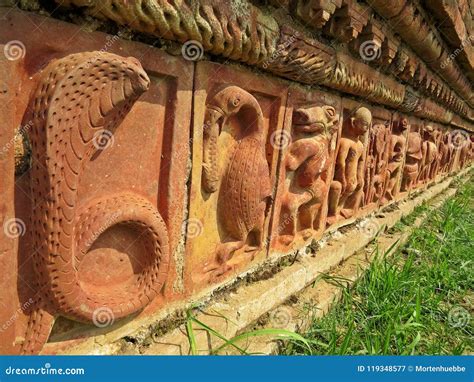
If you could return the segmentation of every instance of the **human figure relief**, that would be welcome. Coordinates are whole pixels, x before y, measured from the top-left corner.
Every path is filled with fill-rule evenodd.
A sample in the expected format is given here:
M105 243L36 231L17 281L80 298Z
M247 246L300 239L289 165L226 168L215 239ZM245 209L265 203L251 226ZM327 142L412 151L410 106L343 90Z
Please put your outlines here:
M372 203L376 203L382 198L386 164L386 146L390 129L388 125L383 123L373 124L369 134L369 145L365 171L366 175L364 185L364 205L368 205Z
M344 122L343 131L336 160L334 178L330 187L328 206L328 225L334 224L339 218L349 218L353 216L358 209L363 199L364 175L364 170L366 151L363 141L364 136L370 127L372 120L371 112L366 107L361 107L354 111L353 115Z
M212 265L206 268L206 272L213 272L218 276L233 268L230 262L236 252L240 250L252 256L262 248L264 243L264 225L271 201L271 183L269 169L265 153L265 135L262 111L258 102L251 94L236 86L228 86L216 94L207 102L204 122L203 163L202 181L204 190L209 193L217 192L220 183L218 202L218 214L220 223L224 229L223 240L216 250L217 265ZM221 173L218 168L218 138L222 127L231 117L238 121L239 131L235 133L236 142L230 153L226 166Z
M460 148L459 151L460 151L459 156L459 168L461 169L465 167L469 162L472 155L472 152L474 145L473 137L466 134L461 142Z
M470 137L470 146L468 154L467 165L468 165L473 162L474 158L474 135L471 134Z
M453 150L451 139L451 135L449 131L445 131L441 136L439 146L438 162L439 164L439 172L444 174L448 172Z
M302 231L305 239L311 236L312 232L320 229L323 202L327 196L328 184L328 173L330 166L331 147L334 147L339 117L334 107L326 105L301 108L294 111L292 122L292 142L288 149L284 162L286 174L286 191L282 197L279 228L280 240L283 244L288 245L294 240L297 231Z
M422 164L421 169L418 180L423 183L434 179L436 168L436 163L438 156L438 149L437 144L438 132L432 125L426 125L423 130L422 155Z
M33 206L31 227L35 250L33 259L38 295L34 297L35 305L32 309L22 349L22 353L37 353L48 338L55 316L60 315L85 323L93 323L97 311L105 307L116 320L141 310L160 292L167 276L169 257L167 228L156 208L146 199L132 192L122 192L84 201L79 200L78 191L84 169L95 154L101 155L96 138L105 132L114 133L139 96L148 89L150 80L138 61L108 53L89 52L70 55L51 62L38 74L36 87L31 102L31 108L33 125L30 134L33 158L31 173L31 193L33 197ZM120 225L137 233L137 240L144 244L145 250L137 256L139 265L124 275L123 282L117 282L112 286L97 287L94 282L85 281L83 274L89 271L81 266L93 244L102 232L116 225ZM97 250L94 255L108 257L110 252Z
M417 130L409 131L407 145L406 157L403 172L402 184L401 189L403 192L412 190L416 186L417 182L418 175L420 171L422 163L423 154L422 153L422 141L421 134Z
M402 167L406 145L406 131L409 127L408 121L406 118L402 118L398 123L394 123L389 145L389 156L386 174L384 195L382 201L384 204L394 200L398 193L398 188L399 180L402 174Z

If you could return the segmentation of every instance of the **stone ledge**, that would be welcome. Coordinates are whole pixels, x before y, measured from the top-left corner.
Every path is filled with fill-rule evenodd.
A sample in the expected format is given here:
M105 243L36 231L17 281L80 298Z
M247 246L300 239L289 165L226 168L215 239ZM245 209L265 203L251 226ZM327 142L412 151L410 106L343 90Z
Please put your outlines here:
M227 338L231 338L255 322L262 316L284 303L293 296L300 293L317 279L320 274L329 272L340 264L354 268L354 262L359 263L360 256L353 258L356 253L364 248L379 235L378 230L372 230L370 235L361 232L361 223L368 220L374 225L384 230L393 227L401 218L410 214L420 204L438 197L434 202L439 203L454 194L455 190L449 188L455 177L451 177L427 189L411 199L398 202L395 209L393 204L387 213L383 210L363 219L360 223L345 228L344 233L334 232L320 241L325 244L309 256L303 248L299 253L297 260L268 279L242 285L216 297L190 302L188 306L200 306L195 316L201 321ZM73 346L60 354L149 354L184 355L190 353L189 342L184 324L160 337L155 336L145 328L153 320L148 319L146 324L137 320L114 333L89 339L78 346ZM206 354L223 344L221 340L195 325L195 334L198 348L201 354ZM268 342L258 342L251 350L270 352L274 345L267 347ZM332 290L333 296L326 296L321 306L321 312L327 311L331 300L338 295ZM385 236L384 246L388 248L399 238ZM461 171L455 178L464 177L473 167ZM402 242L408 238L409 233L404 233L399 236ZM46 344L43 354L49 354L50 344ZM419 217L413 227L420 225L424 219ZM134 342L148 344L144 346L129 344ZM119 339L127 336L125 341Z

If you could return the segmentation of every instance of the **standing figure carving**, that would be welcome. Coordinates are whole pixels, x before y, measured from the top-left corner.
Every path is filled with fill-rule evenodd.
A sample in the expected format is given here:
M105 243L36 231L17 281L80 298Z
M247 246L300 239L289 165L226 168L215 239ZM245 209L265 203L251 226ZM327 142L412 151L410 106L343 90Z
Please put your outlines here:
M289 147L284 162L286 177L287 188L282 198L279 231L281 241L287 245L293 241L297 231L302 231L305 239L311 236L312 232L320 229L322 207L327 196L328 186L328 174L330 167L330 154L334 147L339 118L334 107L326 105L301 108L294 111L292 122L292 142Z
M438 144L437 140L438 136L438 131L434 127L430 125L426 125L423 130L422 155L422 163L421 170L419 176L418 181L423 183L428 182L434 178L436 169L436 164L438 157Z
M474 146L474 137L467 134L466 134L461 141L459 152L459 168L461 169L465 167L469 161L470 157L472 157L472 153Z
M358 210L364 197L364 173L366 150L364 143L364 137L372 124L372 116L370 111L364 107L360 107L353 112L351 117L344 121L342 136L340 140L338 153L336 160L334 178L330 187L328 206L328 225L334 224L341 218L351 218Z
M422 151L422 140L421 135L418 130L414 130L409 132L408 136L406 156L405 163L403 171L403 175L401 189L404 192L408 192L412 190L417 184L417 179L421 168L423 156Z
M369 142L368 153L366 161L366 170L364 197L364 205L368 205L372 203L377 203L381 198L383 193L386 164L386 149L390 128L387 124L381 123L374 123L369 134Z
M409 127L408 119L402 118L398 123L394 123L389 145L389 156L386 174L384 193L382 203L387 203L394 200L399 191L401 177L403 170L403 162L405 153L407 137L406 136L406 132Z
M223 230L222 241L216 249L217 266L212 265L206 269L219 275L233 268L229 262L239 250L252 256L264 246L264 231L265 219L269 211L271 196L270 172L265 153L265 135L262 111L258 102L251 94L236 86L229 86L216 93L206 104L203 143L203 163L202 180L204 190L208 193L213 193L217 191L220 183L217 211L220 223ZM225 166L221 171L218 167L218 160L219 154L218 139L222 128L230 119L234 119L238 125L238 129L235 133L236 144L230 150Z
M438 157L439 165L439 172L445 174L449 172L449 166L452 156L453 150L451 138L451 135L449 131L445 131L441 136L439 146L439 153Z

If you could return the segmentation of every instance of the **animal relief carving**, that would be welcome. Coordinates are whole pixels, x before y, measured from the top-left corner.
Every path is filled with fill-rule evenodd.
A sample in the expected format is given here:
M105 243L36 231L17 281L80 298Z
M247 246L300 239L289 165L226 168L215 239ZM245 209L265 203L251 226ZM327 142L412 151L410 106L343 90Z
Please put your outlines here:
M208 193L218 192L218 218L223 231L221 242L216 249L215 264L206 267L205 272L211 272L214 276L219 276L230 270L245 258L252 257L264 246L264 229L265 219L269 211L271 196L271 185L269 168L265 154L265 135L262 111L258 102L251 94L236 86L227 86L207 101L204 125L203 150L203 168L202 175L203 189ZM220 148L218 140L222 127L232 119L239 126L234 130L235 146L225 151ZM227 154L225 168L218 169L218 157L223 153Z
M331 153L335 148L339 116L334 107L327 105L322 106L302 107L293 111L292 126L292 142L288 148L286 156L283 163L286 174L285 185L286 189L282 197L279 228L280 241L287 246L294 240L296 233L302 230L303 238L308 239L314 231L320 231L322 222L321 217L323 204L327 197L328 185L328 175L331 165L330 161Z
M137 60L106 53L91 52L70 55L51 62L38 76L31 104L33 125L30 136L32 145L31 192L33 196L32 227L35 252L33 258L38 293L35 297L36 305L32 310L22 349L22 353L37 353L48 338L55 316L60 315L85 323L93 323L99 310L105 310L115 319L125 317L145 307L160 291L166 279L168 267L168 239L167 228L156 208L147 199L131 192L121 192L82 202L78 197L81 175L93 156L101 154L100 138L103 134L112 135L140 95L148 89L150 80ZM143 247L139 254L118 256L106 248L93 246L103 232L119 226L132 234ZM104 269L109 261L118 272L111 278L114 282L104 283Z

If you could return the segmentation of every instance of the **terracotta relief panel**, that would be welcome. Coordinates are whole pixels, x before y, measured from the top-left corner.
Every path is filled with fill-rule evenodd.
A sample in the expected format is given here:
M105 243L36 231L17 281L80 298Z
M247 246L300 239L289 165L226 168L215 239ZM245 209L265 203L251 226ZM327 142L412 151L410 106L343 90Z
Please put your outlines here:
M397 113L392 116L392 129L387 146L387 157L388 155L382 202L382 204L387 204L393 201L397 200L400 190L407 144L409 125L408 118L400 114Z
M331 94L291 87L287 107L283 134L286 143L282 147L282 158L280 163L278 187L275 202L275 210L272 226L272 249L286 253L294 249L299 248L309 241L318 239L326 228L327 200L330 183L332 179L334 167L334 158L337 148L337 140L341 124L341 99Z
M455 151L454 150L452 139L452 131L446 127L442 133L440 140L439 153L439 170L441 174L446 175L450 172L450 166L453 160Z
M255 261L263 259L267 256L269 221L273 203L280 146L284 144L282 130L287 91L287 86L280 82L236 68L207 62L199 62L196 67L193 131L193 163L189 215L187 226L185 275L190 292L198 287L223 280L234 272L240 271Z
M458 126L451 125L450 134L450 138L452 153L451 161L450 162L448 171L451 173L458 171L467 166L471 161L473 155L474 139L474 134L466 131L460 130Z
M148 315L167 302L181 295L183 286L179 274L180 259L177 255L186 205L187 164L189 159L189 124L191 108L193 66L188 62L138 43L123 41L101 33L84 33L78 27L46 19L43 26L48 36L31 34L25 37L26 54L21 65L24 108L20 112L26 138L31 142L32 158L31 168L15 179L15 218L24 223L25 231L19 239L18 254L12 251L9 256L18 256L18 268L9 270L13 276L10 282L18 286L16 311L21 312L15 323L15 339L7 352L36 353L40 351L55 352L63 346L61 341L43 346L51 334L66 340L78 340L73 333L80 323L91 325L91 331L110 325L101 325L100 319L106 318L116 322L132 314ZM11 40L25 28L24 21L13 14L8 28L0 28L2 39ZM46 49L44 44L45 37L49 42Z
M464 167L468 166L474 159L474 134L470 134L470 144L468 150L466 161L464 165Z
M0 320L1 324L0 349L0 354L9 354L15 351L14 346L16 337L22 334L21 321L25 318L22 310L18 309L19 305L17 289L17 277L18 259L16 255L19 242L24 233L24 224L16 218L14 189L15 185L15 128L21 124L21 115L17 110L21 105L17 96L21 87L20 83L22 76L21 66L22 60L11 61L4 58L3 54L0 59L0 109L0 268L2 272L0 279ZM2 40L0 48L3 53L5 46Z
M338 150L335 161L335 167L333 179L330 186L328 201L328 209L327 226L331 226L344 220L348 222L357 216L364 199L365 170L367 151L368 136L372 123L372 114L369 108L358 102L351 100L343 99L342 106L342 130Z
M419 182L418 180L420 175L423 162L423 153L422 148L423 144L422 137L422 128L423 124L421 120L414 118L408 118L409 125L406 154L401 186L401 190L404 196L406 192L409 192L417 188Z
M463 134L464 137L459 145L459 167L460 169L465 168L472 159L474 150L474 135L469 136L468 132Z
M363 212L366 213L378 207L381 202L384 193L384 189L387 167L390 141L392 126L392 114L387 110L375 107L371 109L372 115L372 125L369 132L364 175L364 194L362 202Z
M441 130L437 127L435 123L429 122L425 122L422 132L422 162L420 172L418 176L418 182L424 185L431 183L435 179L438 166L439 147L441 134Z
M437 140L436 145L437 143L436 157L433 163L431 176L430 181L431 182L438 180L442 177L442 170L441 172L442 164L442 158L444 154L446 147L444 140L444 134L446 131L446 127L440 124L434 124L434 128L436 132L437 136Z

